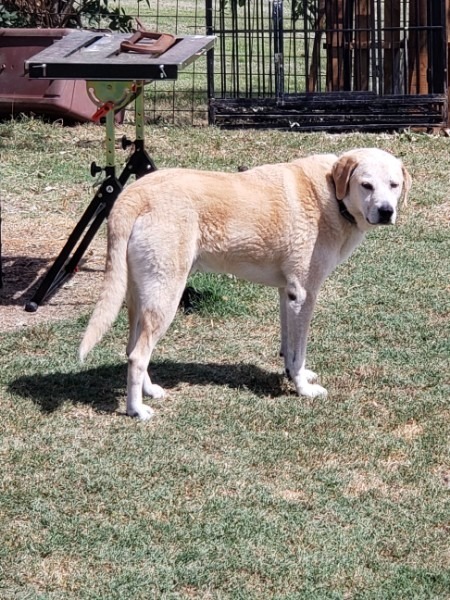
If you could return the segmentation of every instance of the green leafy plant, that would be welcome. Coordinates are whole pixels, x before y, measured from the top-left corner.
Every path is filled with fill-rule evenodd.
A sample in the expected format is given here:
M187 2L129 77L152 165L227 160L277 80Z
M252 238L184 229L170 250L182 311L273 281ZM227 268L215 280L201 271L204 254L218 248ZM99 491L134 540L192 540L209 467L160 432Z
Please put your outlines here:
M73 28L85 26L98 26L101 21L102 26L112 30L129 31L133 28L133 18L122 8L117 0L43 0L38 3L33 0L5 0L0 7L0 27L31 27L62 28ZM137 0L138 3L144 1L149 6L149 0Z
M21 13L13 8L9 8L9 3L5 3L0 5L0 26L9 28L18 27L16 28L25 27L29 24L28 23L27 18Z

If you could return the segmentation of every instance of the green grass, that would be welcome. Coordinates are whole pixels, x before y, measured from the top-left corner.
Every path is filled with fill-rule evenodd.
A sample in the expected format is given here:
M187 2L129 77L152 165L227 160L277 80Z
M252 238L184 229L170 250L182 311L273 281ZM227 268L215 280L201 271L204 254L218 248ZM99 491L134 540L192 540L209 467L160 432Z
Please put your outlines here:
M409 204L397 227L374 231L346 265L341 265L322 289L313 323L309 348L309 365L317 371L330 396L321 400L298 399L283 377L279 353L277 291L243 283L227 277L197 276L190 283L202 293L193 313L180 313L155 352L152 368L154 379L169 390L169 398L152 402L157 416L147 425L124 417L126 375L125 346L128 325L124 314L83 366L76 361L77 348L88 314L2 334L0 341L0 598L5 600L264 599L448 600L450 593L450 526L449 293L449 226L448 181L450 149L448 138L409 133L398 135L324 135L164 127L147 129L150 152L158 165L234 170L239 166L287 160L312 152L337 152L356 146L379 146L401 156L414 178ZM87 126L65 129L28 120L0 126L0 167L3 219L49 219L63 208L75 218L90 197L88 162L102 159L102 128ZM81 192L74 202L63 201L65 190ZM3 255L8 256L8 238L3 240ZM49 180L55 190L43 194Z

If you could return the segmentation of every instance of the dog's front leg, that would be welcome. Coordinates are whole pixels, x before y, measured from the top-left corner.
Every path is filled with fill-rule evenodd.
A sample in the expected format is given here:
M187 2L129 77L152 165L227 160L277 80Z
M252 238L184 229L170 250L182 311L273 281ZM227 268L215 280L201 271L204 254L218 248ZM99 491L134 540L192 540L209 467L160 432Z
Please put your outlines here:
M288 334L287 311L288 297L285 288L279 288L280 316L281 342L280 355L284 360L285 372L290 379L290 374L288 362ZM317 374L313 371L305 368L305 358L301 369L309 383L313 383L318 378Z
M317 377L316 373L305 368L306 356L307 338L316 298L316 293L310 293L297 282L290 282L284 291L284 299L280 291L280 303L284 301L286 340L286 349L284 357L286 372L293 382L298 394L311 398L327 394L326 389L319 385L312 383ZM280 307L280 314L284 311Z
M285 367L286 369L287 347L288 342L287 335L288 337L287 326L287 296L285 288L279 288L279 302L280 324L281 340L280 353L280 357L284 358Z

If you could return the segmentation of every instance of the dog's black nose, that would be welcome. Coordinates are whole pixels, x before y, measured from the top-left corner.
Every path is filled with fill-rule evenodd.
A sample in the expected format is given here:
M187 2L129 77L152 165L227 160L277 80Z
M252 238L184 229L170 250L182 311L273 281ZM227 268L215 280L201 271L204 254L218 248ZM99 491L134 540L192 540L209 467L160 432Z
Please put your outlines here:
M386 205L379 208L378 211L379 219L379 223L384 224L386 224L390 222L394 211L390 206Z

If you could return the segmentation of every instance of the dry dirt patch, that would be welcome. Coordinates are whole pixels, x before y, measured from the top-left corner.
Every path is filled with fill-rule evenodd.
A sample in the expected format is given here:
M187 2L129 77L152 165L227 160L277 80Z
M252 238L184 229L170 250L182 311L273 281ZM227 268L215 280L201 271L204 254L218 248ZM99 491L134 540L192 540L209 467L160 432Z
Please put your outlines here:
M76 223L72 219L59 215L46 214L41 218L26 218L8 214L2 224L2 250L3 286L0 290L0 331L5 332L26 328L37 324L76 317L90 310L98 295L103 275L106 244L104 231L99 232L90 245L79 267L79 271L60 288L56 293L43 303L35 313L29 313L24 310L25 303L30 299L37 288L40 279L46 272L63 247Z

